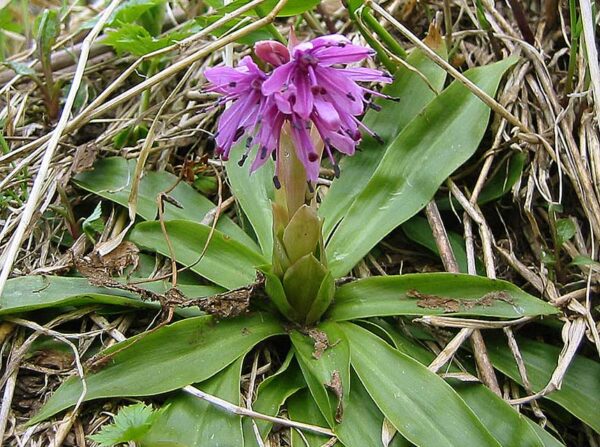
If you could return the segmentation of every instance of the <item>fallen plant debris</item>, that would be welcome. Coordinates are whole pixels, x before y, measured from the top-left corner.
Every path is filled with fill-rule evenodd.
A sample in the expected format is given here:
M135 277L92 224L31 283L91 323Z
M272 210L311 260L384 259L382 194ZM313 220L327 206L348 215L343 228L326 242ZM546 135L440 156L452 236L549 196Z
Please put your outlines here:
M446 313L458 312L462 309L472 309L478 306L490 307L497 301L501 301L515 306L515 303L507 292L501 291L490 292L478 299L460 300L460 299L444 297L422 293L416 290L410 290L406 293L406 297L418 299L417 306L428 309L442 309Z

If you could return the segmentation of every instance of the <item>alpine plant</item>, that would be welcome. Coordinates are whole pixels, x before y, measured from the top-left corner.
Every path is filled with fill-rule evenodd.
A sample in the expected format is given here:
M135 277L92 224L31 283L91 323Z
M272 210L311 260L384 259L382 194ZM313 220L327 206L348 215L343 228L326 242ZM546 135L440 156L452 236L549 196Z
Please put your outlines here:
M270 74L264 73L249 56L244 57L236 68L219 67L206 70L205 75L209 83L207 90L223 95L218 104L231 102L231 106L221 115L215 137L216 153L227 161L233 145L245 134L247 148L239 164L243 164L253 148L257 148L251 171L259 169L271 155L276 161L279 157L281 134L284 125L289 124L296 155L304 167L308 181L315 182L318 177L321 157L325 152L338 175L338 169L333 154L334 149L346 155L353 155L364 131L379 140L377 135L361 123L357 117L363 114L367 105L377 108L366 95L392 98L361 86L356 82L392 82L389 74L374 69L339 67L348 64L362 61L374 55L373 49L353 44L345 37L340 35L330 35L319 37L308 42L299 43L292 33L287 47L276 41L260 41L255 46L255 55L275 68ZM279 164L276 163L275 183L278 187ZM312 134L314 128L321 140L317 143Z
M391 77L382 71L366 68L349 68L344 65L362 61L374 54L372 50L352 43L345 37L338 35L324 36L299 44L292 33L288 47L276 41L259 41L254 48L256 56L275 69L266 74L249 56L243 58L236 68L220 67L207 70L204 74L210 83L207 90L223 95L217 104L230 103L219 119L215 138L217 154L227 161L233 145L245 135L246 149L240 161L241 166L256 147L251 171L258 169L272 156L275 160L275 199L273 203L273 249L272 264L259 267L265 278L265 289L275 307L289 320L304 325L311 325L317 322L327 310L333 299L335 284L327 265L322 235L322 222L317 213L313 186L318 178L321 158L326 153L338 176L339 171L333 155L334 150L349 155L354 154L363 130L375 138L379 138L356 118L363 114L367 106L378 107L371 103L370 97L384 95L360 86L358 82L391 82Z

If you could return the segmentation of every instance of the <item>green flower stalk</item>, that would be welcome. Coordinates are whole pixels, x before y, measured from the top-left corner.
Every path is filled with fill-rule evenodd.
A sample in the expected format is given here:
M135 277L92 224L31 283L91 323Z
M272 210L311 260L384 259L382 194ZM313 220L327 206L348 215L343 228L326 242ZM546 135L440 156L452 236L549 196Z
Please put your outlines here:
M334 280L327 266L322 234L322 221L317 215L314 197L314 186L306 182L306 173L303 165L296 155L289 127L283 127L280 143L280 157L277 159L280 185L272 205L273 211L273 235L274 239L272 265L261 268L266 278L266 292L280 312L290 320L305 325L311 325L318 321L332 302L335 288ZM322 151L322 144L316 136L313 144Z

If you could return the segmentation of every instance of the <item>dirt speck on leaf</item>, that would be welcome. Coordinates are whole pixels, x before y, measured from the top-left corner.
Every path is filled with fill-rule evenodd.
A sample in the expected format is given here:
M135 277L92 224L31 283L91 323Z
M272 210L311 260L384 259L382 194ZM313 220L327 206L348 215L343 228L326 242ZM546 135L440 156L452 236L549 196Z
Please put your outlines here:
M330 347L329 341L326 333L320 330L312 328L308 332L309 337L313 340L314 344L314 350L312 354L315 359L320 359L327 348Z
M335 417L336 422L341 423L343 416L343 387L340 374L338 370L333 370L330 382L325 384L328 389L334 393L338 401L336 408L336 412Z
M514 306L514 301L506 291L492 291L477 299L465 299L461 300L454 298L433 295L422 293L416 290L409 290L406 294L407 297L418 299L417 306L428 309L442 309L444 313L460 312L461 308L465 310L472 309L478 306L486 307L490 307L497 301L502 301Z

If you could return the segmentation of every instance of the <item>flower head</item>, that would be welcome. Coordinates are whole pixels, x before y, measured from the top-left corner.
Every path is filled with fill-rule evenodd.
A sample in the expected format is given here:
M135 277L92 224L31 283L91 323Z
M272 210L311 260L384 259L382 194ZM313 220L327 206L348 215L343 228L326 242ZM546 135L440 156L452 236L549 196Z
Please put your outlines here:
M361 137L361 130L378 137L358 120L357 116L361 115L370 102L365 95L386 96L359 86L358 82L391 82L391 77L381 71L367 68L339 68L335 65L359 62L373 55L373 50L352 43L345 37L338 35L322 36L308 42L298 43L292 34L288 48L276 41L264 41L256 43L255 50L257 56L276 68L270 75L265 74L246 56L237 68L214 68L206 71L206 76L211 84L210 90L224 94L224 101L234 100L233 104L220 118L216 140L218 153L227 157L233 143L244 134L248 135L246 156L253 146L258 148L252 171L262 165L272 153L277 158L282 125L288 121L298 158L303 164L309 181L317 181L322 150L317 148L311 136L313 127L318 133L323 143L324 150L334 166L333 149L352 156Z

